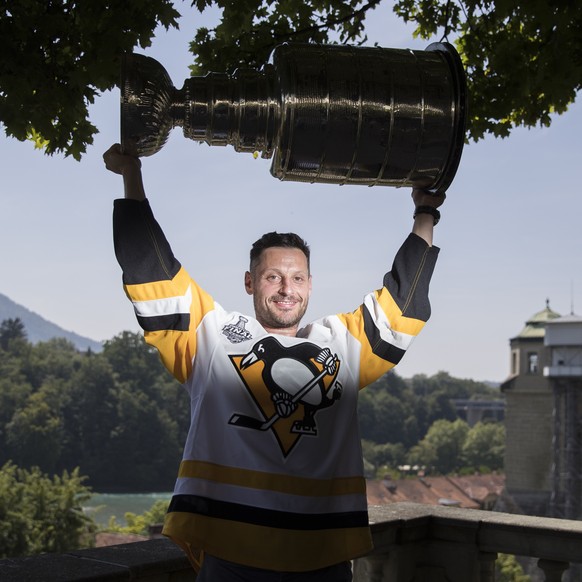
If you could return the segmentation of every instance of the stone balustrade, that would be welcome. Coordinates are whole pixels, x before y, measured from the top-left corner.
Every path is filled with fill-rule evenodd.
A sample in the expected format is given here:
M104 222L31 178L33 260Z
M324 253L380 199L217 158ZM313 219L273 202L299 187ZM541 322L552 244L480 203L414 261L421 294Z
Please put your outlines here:
M581 580L577 563L582 561L582 522L515 515L504 513L409 503L396 503L387 505L369 507L375 548L371 554L354 562L354 582L493 582L496 556L501 553L534 558L537 562L539 579L548 582L577 582ZM153 539L148 541L75 551L60 555L50 554L21 558L0 560L0 581L5 582L74 582L78 581L193 582L195 577L183 552L167 539Z
M399 503L370 507L370 513L375 549L371 555L354 562L354 582L495 582L495 560L500 553L532 558L537 561L538 573L534 572L534 579L550 582L562 582L564 571L569 582L582 582L577 562L582 562L582 522L575 521L526 516L495 512L408 503Z

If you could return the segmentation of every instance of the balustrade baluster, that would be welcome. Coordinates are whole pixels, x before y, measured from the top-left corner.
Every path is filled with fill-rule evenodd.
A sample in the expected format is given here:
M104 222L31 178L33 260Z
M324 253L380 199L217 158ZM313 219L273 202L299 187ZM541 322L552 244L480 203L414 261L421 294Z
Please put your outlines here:
M563 573L569 569L569 563L543 559L539 559L537 563L538 567L544 572L545 576L545 582L561 582Z
M497 558L497 553L480 552L478 560L479 560L479 582L495 582L495 562Z

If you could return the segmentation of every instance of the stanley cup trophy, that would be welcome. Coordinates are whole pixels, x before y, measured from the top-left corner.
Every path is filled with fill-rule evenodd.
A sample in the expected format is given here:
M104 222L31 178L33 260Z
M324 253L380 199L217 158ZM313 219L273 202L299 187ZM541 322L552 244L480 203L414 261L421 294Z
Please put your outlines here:
M237 152L260 152L263 158L272 158L271 174L279 179L313 183L403 186L422 188L438 194L447 190L458 168L464 142L466 114L466 85L464 71L458 54L449 43L433 43L423 51L335 45L315 45L286 43L275 48L268 63L259 70L239 69L231 75L216 73L186 79L182 88L176 90L163 66L154 59L136 54L124 55L121 94L121 138L124 151L139 156L152 155L162 148L172 128L181 126L185 137L212 145L232 145Z

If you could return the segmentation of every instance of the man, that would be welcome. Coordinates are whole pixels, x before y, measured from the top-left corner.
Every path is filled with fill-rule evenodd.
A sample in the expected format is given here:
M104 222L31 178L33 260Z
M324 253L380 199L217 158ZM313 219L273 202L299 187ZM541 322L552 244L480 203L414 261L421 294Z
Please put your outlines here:
M352 579L350 560L368 553L372 547L368 524L365 482L356 411L358 391L394 367L431 314L427 291L439 249L432 246L432 234L444 197L413 189L412 197L416 208L412 232L399 250L381 289L368 295L356 311L323 318L299 329L312 290L308 246L295 234L268 233L253 245L249 270L245 275L245 289L253 296L255 317L225 310L193 281L175 257L146 200L139 160L122 154L116 144L103 155L107 169L123 176L126 198L114 201L114 237L116 256L122 268L125 291L132 302L146 341L157 348L166 367L186 387L191 399L191 424L175 489L163 531L185 550L197 569L200 550L205 554L198 581L239 581L260 582L289 581L346 582Z

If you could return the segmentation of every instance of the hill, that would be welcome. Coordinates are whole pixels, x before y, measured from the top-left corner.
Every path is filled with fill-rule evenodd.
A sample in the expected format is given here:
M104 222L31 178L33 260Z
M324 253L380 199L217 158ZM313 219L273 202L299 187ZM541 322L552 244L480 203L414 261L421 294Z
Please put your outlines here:
M101 343L73 332L65 330L53 323L48 321L39 315L16 303L6 296L0 293L0 322L9 319L14 319L19 318L23 323L25 327L28 339L31 343L35 343L49 340L53 338L64 338L73 343L78 350L85 351L90 348L93 351L98 352L102 350Z

